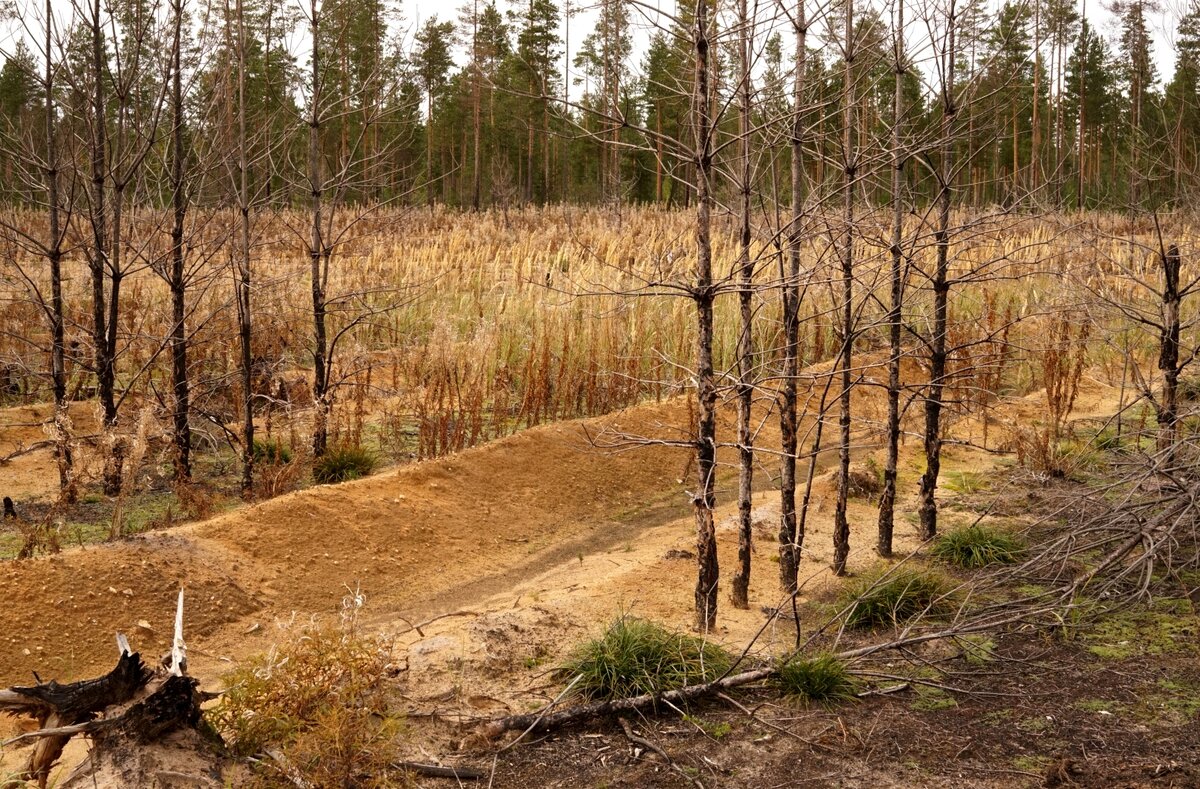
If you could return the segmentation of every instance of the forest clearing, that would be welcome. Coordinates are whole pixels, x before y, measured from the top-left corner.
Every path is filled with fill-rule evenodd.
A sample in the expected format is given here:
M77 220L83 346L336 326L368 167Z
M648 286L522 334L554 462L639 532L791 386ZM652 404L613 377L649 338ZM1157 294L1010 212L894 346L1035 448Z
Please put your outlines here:
M144 787L876 787L1200 787L1200 337L1197 333L1200 10L1121 0L1093 9L1064 0L599 1L593 4L328 0L15 2L0 21L0 499L0 787Z

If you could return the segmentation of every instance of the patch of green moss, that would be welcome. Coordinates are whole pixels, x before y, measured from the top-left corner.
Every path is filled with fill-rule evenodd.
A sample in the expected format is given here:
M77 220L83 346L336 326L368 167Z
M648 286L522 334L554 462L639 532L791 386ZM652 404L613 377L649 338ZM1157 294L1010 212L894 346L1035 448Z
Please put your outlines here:
M1043 733L1053 728L1053 720L1047 716L1042 715L1038 715L1023 719L1017 722L1016 726L1020 731L1032 734Z
M962 656L967 663L974 666L982 666L995 660L996 643L992 639L982 635L963 637L960 641L963 651Z
M1013 758L1012 764L1015 769L1027 772L1036 773L1042 773L1052 760L1050 757L1038 755L1022 755Z
M1081 711L1100 714L1103 713L1115 714L1123 705L1119 702L1109 700L1095 699L1084 699L1076 702L1075 707Z
M1081 639L1091 653L1104 660L1125 660L1145 655L1156 656L1196 650L1200 627L1200 619L1193 613L1177 613L1142 609L1105 615L1089 627L1080 627L1078 632Z
M1005 723L1010 720L1013 714L1013 709L1004 708L1006 709L994 710L983 715L979 720L980 723L990 727L999 725Z
M1160 724L1181 725L1195 721L1200 715L1200 686L1192 683L1163 678L1158 684L1162 692L1150 693L1141 699L1135 711L1139 718Z
M947 692L939 688L919 684L914 686L917 697L910 706L914 710L927 712L948 709L957 706L957 701Z

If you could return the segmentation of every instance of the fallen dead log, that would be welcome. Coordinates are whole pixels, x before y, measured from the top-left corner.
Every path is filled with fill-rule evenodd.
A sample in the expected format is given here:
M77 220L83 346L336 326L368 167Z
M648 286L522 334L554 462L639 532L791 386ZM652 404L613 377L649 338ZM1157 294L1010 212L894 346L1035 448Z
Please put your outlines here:
M516 715L482 722L477 731L486 740L493 740L505 732L519 730L523 733L506 748L533 732L543 732L591 719L641 711L662 704L693 701L718 695L726 690L767 680L777 673L777 666L768 666L725 676L713 681L659 693L585 703L552 712L561 697L538 712ZM942 630L913 633L906 629L891 640L839 652L833 656L840 660L853 660L883 651L975 633L990 631L1022 621L1032 613L1028 609L959 622Z
M58 712L60 717L71 719L71 723L81 722L84 716L95 714L110 706L127 701L150 680L152 673L143 663L139 654L125 651L121 655L115 668L102 677L62 685L54 680L28 687L15 686L0 692L0 712L18 715L31 715L37 717L50 712Z
M482 735L488 739L493 739L508 731L520 730L527 734L546 731L593 718L610 716L628 712L636 712L662 704L692 701L715 695L721 691L765 680L774 674L775 668L761 668L724 677L714 681L663 692L619 699L594 702L572 706L556 712L531 713L500 718L484 723L481 730Z

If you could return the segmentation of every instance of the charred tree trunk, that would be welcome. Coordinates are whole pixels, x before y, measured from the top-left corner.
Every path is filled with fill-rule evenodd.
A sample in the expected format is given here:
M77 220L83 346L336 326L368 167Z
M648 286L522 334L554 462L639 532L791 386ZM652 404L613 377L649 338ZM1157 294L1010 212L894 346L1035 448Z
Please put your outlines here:
M855 48L853 23L854 11L853 0L847 0L845 11L845 62L842 104L844 170L843 175L843 232L841 256L841 297L840 312L842 340L838 364L841 381L839 424L840 433L839 468L834 518L833 553L832 569L835 575L844 575L849 548L849 525L847 516L850 464L851 420L852 354L855 331L853 311L854 227L854 205L857 157L855 151L856 128L855 123L855 95L854 72Z
M107 708L128 701L145 686L151 676L137 653L124 652L113 670L103 677L62 685L54 680L31 687L15 687L0 692L0 711L36 717L41 729L55 729L82 724ZM57 734L39 738L32 752L23 777L45 787L51 770L70 738L70 734Z
M797 526L796 501L796 484L798 417L798 400L801 250L801 230L806 196L803 152L804 124L804 79L807 67L806 48L807 23L804 4L801 0L795 9L794 28L796 45L793 90L793 114L790 144L791 156L791 223L788 234L788 267L781 278L783 290L783 320L785 340L782 390L780 399L781 461L781 516L779 538L780 586L783 593L794 594L797 590L799 561L804 534Z
M695 626L704 633L715 627L718 602L717 597L719 574L714 521L716 457L716 386L713 357L714 286L712 272L710 176L712 172L712 129L709 60L708 0L696 0L694 40L695 70L693 94L697 199L696 240L697 244L696 280L692 294L696 306L697 332L696 386L698 415L696 442L697 462L697 487L692 498L696 521L698 574L695 594Z
M243 422L242 431L242 473L241 488L243 496L249 496L252 492L254 467L253 368L251 294L250 214L248 183L248 162L245 96L246 69L245 30L244 10L242 0L238 0L236 8L238 31L238 179L238 199L240 219L240 244L236 288L240 349Z
M738 287L740 323L737 347L738 383L737 388L738 410L739 484L738 502L739 520L738 568L732 580L731 593L732 604L738 608L747 608L753 538L752 527L753 459L752 409L754 385L753 308L753 261L751 255L751 117L751 86L748 9L746 0L740 0L739 11L740 38L739 43L740 78L739 93L739 147L740 173Z
M481 155L481 73L479 59L478 36L478 4L477 0L472 7L472 108L473 142L472 199L472 209L476 212L480 211L482 181L481 168L482 164Z
M171 268L169 282L172 299L172 331L170 343L174 397L173 418L173 440L175 447L176 480L187 481L191 476L191 437L189 425L189 386L187 360L186 309L186 284L184 264L184 227L187 203L184 168L183 117L184 110L182 92L181 62L183 11L183 0L176 0L173 7L174 21L172 64L172 114L173 122L171 151L173 210Z
M50 271L51 299L49 314L51 329L51 374L55 408L54 419L55 452L60 482L60 494L65 503L72 504L77 498L68 408L66 370L65 323L62 283L62 233L59 189L60 185L55 104L54 66L51 56L53 41L53 9L51 1L46 0L44 110L46 129L46 181L48 224L47 257Z
M949 289L949 260L950 226L954 169L954 152L953 129L956 112L954 92L955 56L955 3L951 0L948 10L945 50L943 54L942 111L941 124L940 159L937 176L939 185L937 226L935 232L935 269L932 280L934 296L933 334L929 341L930 380L925 399L924 447L926 459L926 469L920 480L919 504L920 536L927 541L937 534L937 512L936 491L939 477L942 440L941 420L947 363L947 314Z
M901 342L903 287L903 258L902 241L904 217L902 195L905 159L902 148L902 121L905 112L903 86L906 69L904 46L904 11L903 0L898 0L895 33L892 142L892 189L891 290L890 310L887 316L890 352L887 388L886 459L879 505L877 552L882 557L891 557L893 550L894 509L898 471L898 449L901 435L899 405L901 390Z
M0 713L34 716L39 722L39 728L7 740L4 745L31 739L37 741L23 778L36 781L44 789L50 772L70 738L78 733L92 737L92 745L87 758L56 785L69 789L106 785L138 786L163 785L162 754L153 751L165 736L182 729L191 729L198 757L206 753L216 769L215 749L204 744L200 736L201 704L214 696L198 691L198 681L186 675L186 646L183 639L183 593L181 589L175 620L175 634L169 659L157 673L148 669L121 633L116 636L121 655L116 667L104 677L63 685L53 681L30 687L15 687L0 691ZM178 741L169 746L177 753Z
M309 171L312 220L310 244L311 284L313 315L313 359L314 365L313 396L314 414L312 449L314 457L322 457L327 449L328 422L329 374L327 363L327 341L325 283L322 264L326 259L322 229L324 180L322 172L320 143L321 125L320 103L322 99L320 67L318 0L312 0L310 7L312 48L312 103L309 121Z
M114 360L109 356L106 289L105 281L109 267L106 192L107 150L107 105L104 88L106 82L100 0L94 0L88 22L92 51L93 102L89 146L91 177L91 204L89 208L92 233L91 246L88 255L92 293L92 335L95 373L97 381L97 394L101 404L103 422L107 427L116 423L116 411L114 393Z
M1180 289L1180 274L1181 260L1179 248L1172 243L1162 258L1164 274L1164 286L1162 294L1162 325L1158 366L1164 378L1157 415L1159 427L1159 448L1172 452L1176 442L1178 411L1178 382L1180 370L1180 307L1182 296Z

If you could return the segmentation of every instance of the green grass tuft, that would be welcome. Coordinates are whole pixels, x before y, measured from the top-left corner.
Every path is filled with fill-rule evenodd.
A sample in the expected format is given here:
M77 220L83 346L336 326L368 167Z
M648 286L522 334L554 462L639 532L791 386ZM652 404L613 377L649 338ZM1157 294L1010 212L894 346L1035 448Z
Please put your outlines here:
M811 703L834 704L855 699L858 686L844 662L831 655L820 655L809 658L793 658L780 665L774 681L783 693L790 698Z
M965 569L976 569L995 564L1010 564L1016 562L1023 548L1021 541L1011 534L995 528L979 525L974 525L951 531L941 536L932 548L932 554L935 558Z
M558 672L561 678L581 677L574 685L574 691L590 699L609 699L656 693L715 679L727 670L731 662L728 654L717 645L687 634L671 631L656 623L632 617L621 617L613 622L601 637L578 646Z
M279 439L255 439L252 446L253 459L256 464L284 465L290 463L292 459L291 449Z
M330 449L313 464L313 480L319 484L332 484L357 479L368 476L374 471L377 461L373 454L361 446L345 446Z
M950 471L944 473L941 486L948 490L968 495L980 492L988 488L988 480L983 474L966 471Z
M938 615L952 606L950 582L940 574L928 571L901 569L884 578L868 577L851 587L847 594L848 613L847 626L854 628L866 628L896 625L924 613Z

